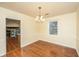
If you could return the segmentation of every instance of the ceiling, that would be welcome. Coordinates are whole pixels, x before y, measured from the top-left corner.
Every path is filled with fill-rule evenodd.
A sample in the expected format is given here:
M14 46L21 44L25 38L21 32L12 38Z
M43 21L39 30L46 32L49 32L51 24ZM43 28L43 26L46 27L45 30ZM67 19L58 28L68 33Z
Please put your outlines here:
M39 12L38 7L41 6L42 8L42 15L45 15L47 12L49 14L48 17L52 17L57 15L61 15L62 14L76 11L78 6L79 6L79 3L77 2L13 2L15 3L11 2L13 3L9 2L0 2L0 7L2 7L10 9L14 11L16 11L30 16L34 17L38 15L38 10Z

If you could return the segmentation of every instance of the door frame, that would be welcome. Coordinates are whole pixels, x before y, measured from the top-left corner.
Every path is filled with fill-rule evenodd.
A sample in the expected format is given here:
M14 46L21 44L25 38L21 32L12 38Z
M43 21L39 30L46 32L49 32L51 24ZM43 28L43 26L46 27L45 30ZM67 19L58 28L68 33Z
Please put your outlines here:
M19 20L11 18L5 18L5 33L7 29L6 25L7 23L7 19L10 20L8 19L15 20L16 20L20 22L20 35L19 39L20 37L19 42L19 46L21 49L21 20ZM7 42L8 44L7 39L7 35L6 38L6 54L7 52ZM5 35L7 34L6 32Z

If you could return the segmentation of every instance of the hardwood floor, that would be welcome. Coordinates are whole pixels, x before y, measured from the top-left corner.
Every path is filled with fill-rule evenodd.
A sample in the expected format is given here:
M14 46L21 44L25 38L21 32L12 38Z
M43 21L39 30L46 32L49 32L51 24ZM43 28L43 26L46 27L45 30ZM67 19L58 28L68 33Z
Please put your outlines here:
M9 52L16 49L16 48L20 48L20 41L19 43L20 40L18 35L16 38L10 37L7 38L6 47L7 45L6 49L7 47L7 52Z
M76 50L71 48L66 47L55 44L43 41L39 40L39 41L33 43L29 45L22 48L16 48L16 49L9 52L4 56L11 57L65 57L63 56L68 57L77 57L78 56Z

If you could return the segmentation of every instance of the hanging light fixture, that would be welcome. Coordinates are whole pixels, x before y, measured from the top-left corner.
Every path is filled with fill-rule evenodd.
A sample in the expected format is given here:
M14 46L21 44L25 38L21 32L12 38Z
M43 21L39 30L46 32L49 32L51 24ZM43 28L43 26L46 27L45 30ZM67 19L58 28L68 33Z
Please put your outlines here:
M37 15L35 19L36 21L41 23L45 21L47 19L45 19L48 14L48 13L43 16L42 17L41 11L42 7L38 7L39 11L39 15L38 16Z

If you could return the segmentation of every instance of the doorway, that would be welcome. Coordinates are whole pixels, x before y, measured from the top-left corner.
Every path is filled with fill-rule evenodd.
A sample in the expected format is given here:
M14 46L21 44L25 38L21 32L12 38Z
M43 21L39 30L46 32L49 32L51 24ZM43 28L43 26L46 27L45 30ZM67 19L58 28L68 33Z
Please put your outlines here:
M20 33L20 20L10 19L11 18L6 18L6 52L9 52L14 50L18 48L20 48L20 39L21 41L20 36L21 36Z

